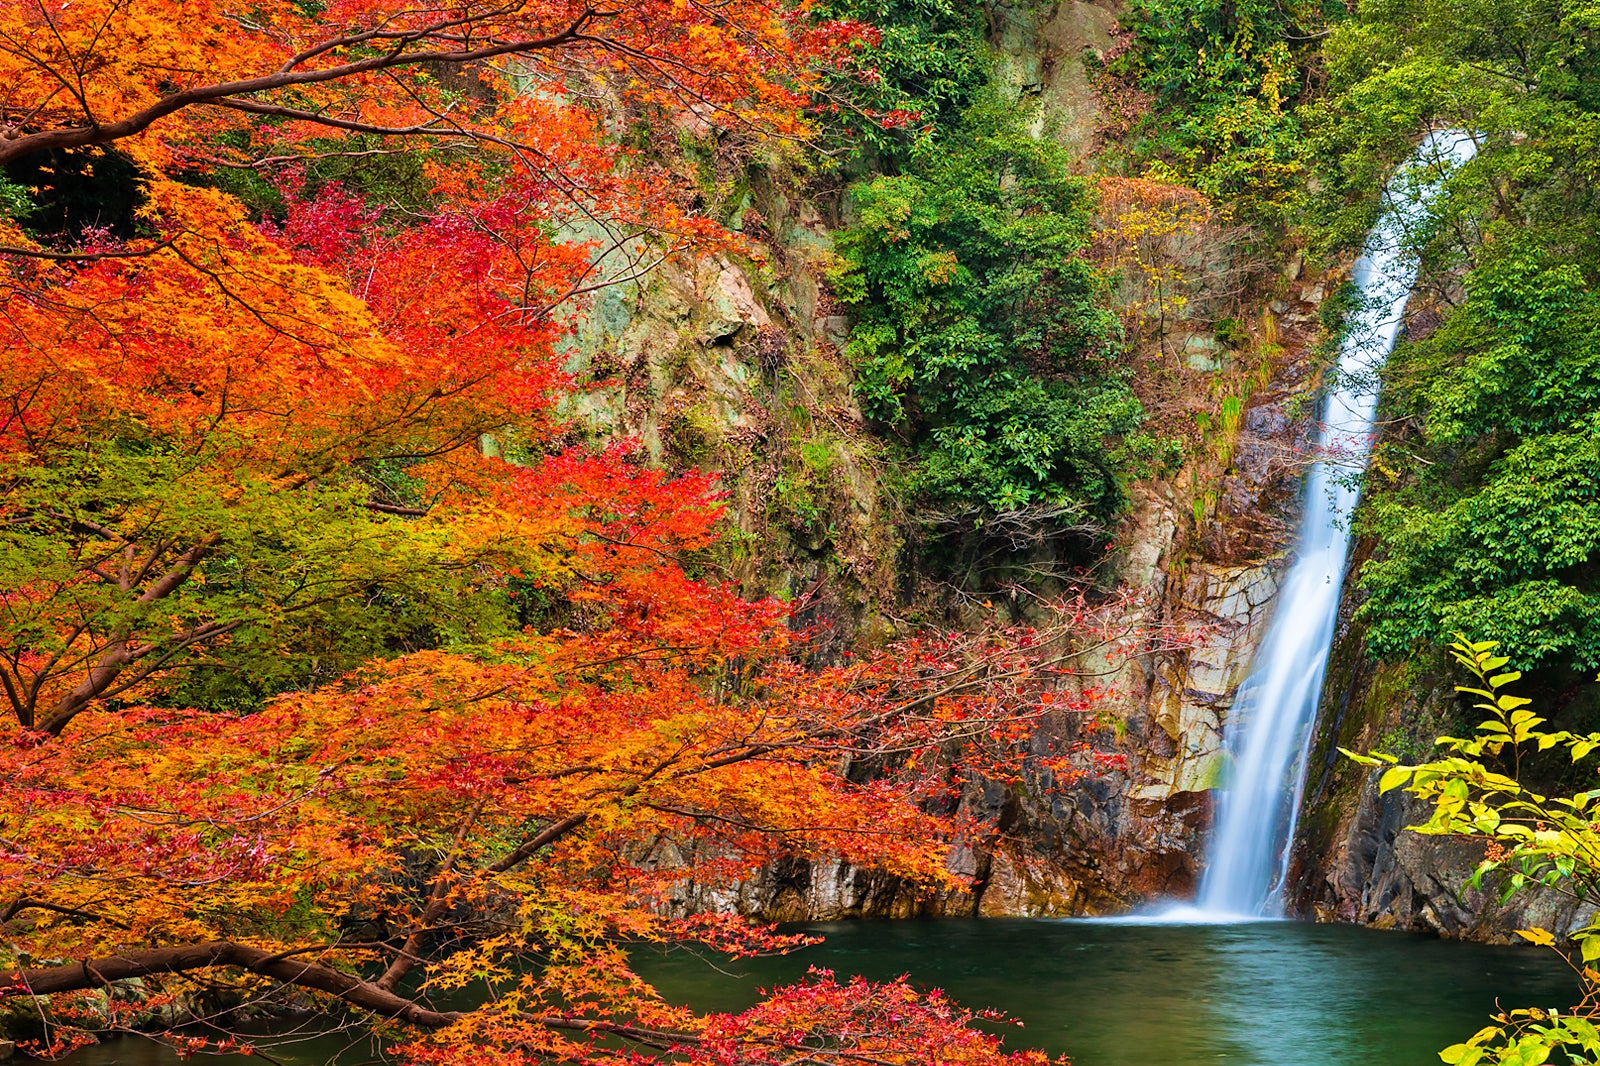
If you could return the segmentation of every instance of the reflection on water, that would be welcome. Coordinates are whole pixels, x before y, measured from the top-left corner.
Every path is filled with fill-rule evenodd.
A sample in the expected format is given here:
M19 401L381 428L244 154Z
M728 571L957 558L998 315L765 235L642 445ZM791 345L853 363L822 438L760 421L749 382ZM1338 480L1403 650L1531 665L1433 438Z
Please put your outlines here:
M786 960L759 960L742 968L764 984L790 979L803 969L805 958L839 971L883 978L906 972L925 985L943 987L965 1004L998 1006L1026 1023L1007 1042L1071 1054L1080 1066L1141 1066L1213 1063L1228 1066L1422 1066L1438 1063L1437 1050L1480 1029L1499 994L1508 1003L1566 1004L1577 987L1554 953L1469 945L1349 927L1271 921L1219 926L1027 921L943 921L845 924L818 927L829 939L824 947ZM644 962L649 975L695 1005L731 1009L750 1002L749 988L682 956Z
M807 927L827 937L826 943L785 958L711 964L686 952L641 955L638 963L670 999L708 1010L736 1010L754 1003L759 988L796 980L811 965L881 979L908 973L922 986L944 988L964 1005L999 1007L1025 1023L1024 1029L1006 1029L1008 1043L1070 1054L1079 1066L1367 1066L1432 1066L1438 1049L1478 1030L1500 995L1507 1004L1566 1005L1576 985L1554 953L1526 948L1490 948L1349 927L1272 921L1220 926L1029 920L942 920L938 921L839 923ZM72 1066L171 1066L178 1061L143 1041L124 1040L72 1056ZM365 1046L339 1053L347 1041L292 1044L272 1051L278 1059L300 1066L337 1060L351 1066L380 1057Z

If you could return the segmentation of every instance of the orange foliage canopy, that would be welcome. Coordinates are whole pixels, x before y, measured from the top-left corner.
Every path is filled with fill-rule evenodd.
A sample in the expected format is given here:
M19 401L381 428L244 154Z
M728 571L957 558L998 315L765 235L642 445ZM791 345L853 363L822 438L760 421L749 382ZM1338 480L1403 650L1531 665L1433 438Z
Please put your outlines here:
M608 115L677 126L734 125L764 138L804 135L800 106L816 63L869 32L746 0L709 4L648 0L603 9L553 0L411 7L388 0L230 4L208 0L20 0L0 6L0 162L114 146L138 170L141 202L127 234L78 225L45 234L0 217L0 702L11 722L0 748L0 997L47 1003L46 1052L75 1043L74 1000L123 979L143 978L142 1002L112 1007L111 1028L161 1006L180 1024L197 987L250 996L291 985L383 1031L412 1062L1019 1062L940 996L817 975L743 1015L702 1017L667 1004L629 968L629 941L694 941L735 953L784 949L793 938L683 906L689 890L729 887L781 856L838 856L932 891L952 885L943 849L961 825L953 798L972 777L1010 776L1041 715L1086 709L1056 693L1062 643L1027 631L919 640L823 670L796 661L785 610L703 577L722 508L712 478L644 469L624 441L597 452L560 447L561 341L584 291L670 255L724 240L672 183L606 135ZM397 216L330 181L308 190L288 163L339 153L415 153L429 187L426 209ZM282 213L256 220L218 176L239 166L277 172ZM171 1034L188 1051L207 1038Z
M273 0L238 7L221 0L16 0L0 9L0 164L33 152L133 140L140 157L158 168L214 156L219 137L260 116L288 120L290 138L318 128L448 138L470 136L537 151L539 123L565 110L553 93L601 90L628 106L692 110L704 122L751 124L770 134L792 135L803 131L798 109L812 80L813 63L848 41L857 28L810 24L804 4L785 9L750 0L705 4L649 0L607 6L564 0L475 0L446 6L414 5L388 0L342 0L316 5ZM551 90L503 99L520 82Z
M855 1061L994 1062L1005 1060L992 1039L964 1029L968 1015L905 988L836 987L827 977L780 993L745 1016L699 1017L664 1002L630 970L626 942L696 941L734 954L781 950L795 941L727 917L682 915L683 891L733 885L781 856L836 856L934 889L954 885L942 859L957 820L932 814L918 799L955 788L1024 736L1047 706L1040 653L1020 634L976 648L926 641L816 675L774 660L786 642L774 608L725 602L702 619L699 641L640 638L615 629L522 636L484 657L429 651L371 665L332 687L280 697L255 714L136 708L86 714L63 739L23 736L4 758L10 788L0 806L9 839L0 874L21 893L5 913L14 937L32 953L82 961L14 973L0 984L11 995L63 994L124 977L158 978L169 996L191 975L250 994L279 981L326 994L397 1027L406 1058L418 1062L627 1061L642 1048L691 1062ZM488 985L493 995L471 1010L446 1005ZM974 759L948 759L951 741L970 744ZM878 769L878 774L842 774L841 763ZM711 679L741 696L715 699Z

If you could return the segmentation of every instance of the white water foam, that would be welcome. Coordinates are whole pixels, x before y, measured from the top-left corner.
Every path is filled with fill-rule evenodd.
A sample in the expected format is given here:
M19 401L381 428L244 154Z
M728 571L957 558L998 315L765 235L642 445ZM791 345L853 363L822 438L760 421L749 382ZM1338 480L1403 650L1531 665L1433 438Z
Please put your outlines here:
M1207 909L1187 904L1166 904L1153 909L1082 919L1067 919L1071 921L1085 921L1100 924L1132 926L1177 925L1234 925L1246 923L1261 923L1284 921L1281 916L1253 914Z

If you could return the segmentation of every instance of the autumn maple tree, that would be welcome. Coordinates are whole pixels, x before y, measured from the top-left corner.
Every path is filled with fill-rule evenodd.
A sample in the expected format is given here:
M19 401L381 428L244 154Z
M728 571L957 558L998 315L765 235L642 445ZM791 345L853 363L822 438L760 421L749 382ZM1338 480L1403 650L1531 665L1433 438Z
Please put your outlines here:
M91 998L110 1029L165 1016L180 1050L215 1047L182 1027L198 989L247 999L290 987L379 1032L408 1062L1022 1062L939 994L817 975L738 1016L700 1016L668 1004L630 969L630 942L692 941L735 954L786 949L795 940L735 917L686 913L683 887L733 885L779 857L837 856L929 892L954 887L944 848L967 825L959 798L970 780L1015 777L1021 751L1044 716L1081 714L1093 699L1060 678L1074 650L1068 629L925 637L825 667L803 666L785 609L705 577L722 507L713 477L647 469L626 440L598 450L564 445L560 344L593 289L733 239L694 213L693 196L620 130L735 130L753 142L802 140L816 69L873 31L747 0L587 6L555 0L411 7L388 0L234 5L206 0L17 0L0 11L0 535L0 702L10 722L0 752L0 999L39 1012L38 1054L72 1048ZM381 163L403 156L423 191L388 205L317 170L329 158ZM67 186L99 196L122 174L126 218L73 215ZM238 172L271 187L279 209L264 216L229 191ZM1066 755L1033 764L1049 781L1077 773ZM102 993L138 977L136 999Z
M777 658L787 636L772 606L740 604L703 587L655 599L608 589L614 624L584 632L527 633L484 656L436 650L368 664L332 686L278 697L252 714L146 707L88 712L60 739L24 734L6 756L4 877L19 893L4 910L9 936L32 956L74 961L21 969L4 980L7 993L65 999L123 978L158 979L164 998L181 993L187 976L249 996L280 982L327 995L374 1023L388 1021L412 1062L625 1061L642 1047L704 1063L842 1060L984 1062L1001 1058L992 1039L964 1030L965 1014L903 986L839 988L828 977L780 993L745 1016L702 1018L666 1004L630 970L626 941L697 941L733 954L784 949L792 940L734 918L680 914L672 903L684 884L730 885L779 857L833 855L933 888L952 885L943 851L960 818L934 815L922 800L960 790L967 774L995 772L995 757L1050 707L1038 649L1016 634L966 648L928 640L813 674ZM435 1005L455 990L490 985L495 995L471 1009ZM918 768L965 739L975 757ZM744 690L741 699L714 698L706 679ZM877 768L875 775L841 775L840 759ZM666 598L699 604L675 618ZM732 655L771 669L731 668ZM654 605L668 607L658 622L640 616Z

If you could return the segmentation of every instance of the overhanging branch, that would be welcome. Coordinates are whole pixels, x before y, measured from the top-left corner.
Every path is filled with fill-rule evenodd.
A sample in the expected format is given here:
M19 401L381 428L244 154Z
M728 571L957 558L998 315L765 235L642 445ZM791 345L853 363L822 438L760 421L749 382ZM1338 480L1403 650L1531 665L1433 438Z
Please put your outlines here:
M584 41L592 43L598 40L582 32L600 13L590 7L579 14L565 29L544 37L497 42L477 47L407 51L409 45L434 38L449 40L454 21L445 21L402 33L394 45L377 55L313 70L297 69L292 65L305 59L296 56L289 65L265 75L182 90L162 98L155 103L113 122L96 122L85 115L85 124L28 133L15 123L0 130L0 166L41 151L105 144L141 133L157 121L186 108L203 105L237 105L253 94L333 82L385 69L433 64L464 65L509 55L534 53ZM319 47L301 55L306 58L329 49Z
M327 993L346 1003L384 1017L436 1030L464 1018L463 1012L436 1011L414 1001L327 966L233 942L214 942L158 948L12 973L0 979L0 1000L13 995L39 996L98 988L115 981L224 968L241 969L300 987Z

